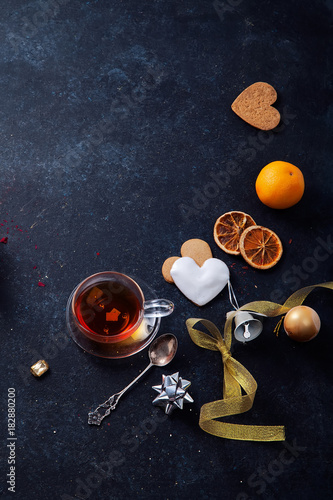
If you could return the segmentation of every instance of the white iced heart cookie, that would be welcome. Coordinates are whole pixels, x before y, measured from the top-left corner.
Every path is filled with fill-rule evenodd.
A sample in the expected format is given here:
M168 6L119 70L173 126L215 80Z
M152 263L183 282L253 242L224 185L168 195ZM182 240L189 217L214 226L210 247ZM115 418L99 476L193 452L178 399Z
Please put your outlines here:
M226 264L219 259L214 258L210 258L205 261L201 267L197 265L195 261L190 257L183 257L177 259L172 266L170 273L174 282L181 292L190 300L199 306L205 305L220 293L229 281L229 270Z

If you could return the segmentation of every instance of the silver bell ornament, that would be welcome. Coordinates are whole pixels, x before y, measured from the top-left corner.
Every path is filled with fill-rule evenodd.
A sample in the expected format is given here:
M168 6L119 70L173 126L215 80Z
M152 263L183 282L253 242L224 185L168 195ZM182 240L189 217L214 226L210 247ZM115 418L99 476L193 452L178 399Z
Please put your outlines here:
M235 316L235 324L234 335L236 339L241 342L248 342L254 339L259 336L262 331L263 327L262 321L254 316L253 314L247 311L238 311Z

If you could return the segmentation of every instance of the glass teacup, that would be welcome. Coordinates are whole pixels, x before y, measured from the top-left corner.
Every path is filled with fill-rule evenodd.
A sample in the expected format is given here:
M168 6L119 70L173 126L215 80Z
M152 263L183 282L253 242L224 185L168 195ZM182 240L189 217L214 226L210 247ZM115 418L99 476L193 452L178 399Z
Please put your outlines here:
M71 308L74 321L79 330L87 337L95 341L103 343L113 343L122 341L134 334L139 328L145 318L167 316L173 312L174 304L166 299L157 299L146 301L139 285L131 278L121 273L110 271L95 274L85 279L77 287L72 297Z

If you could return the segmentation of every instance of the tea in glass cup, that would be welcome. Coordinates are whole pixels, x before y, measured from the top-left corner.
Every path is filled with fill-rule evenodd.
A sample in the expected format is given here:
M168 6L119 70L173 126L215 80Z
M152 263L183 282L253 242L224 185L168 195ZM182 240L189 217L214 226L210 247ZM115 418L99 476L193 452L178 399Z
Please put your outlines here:
M165 299L157 299L150 301L145 301L143 293L140 287L132 278L118 272L108 271L95 274L87 278L79 284L73 296L72 303L72 312L75 323L81 332L89 338L98 342L119 342L129 337L139 329L144 317L160 317L172 314L174 307L173 303Z

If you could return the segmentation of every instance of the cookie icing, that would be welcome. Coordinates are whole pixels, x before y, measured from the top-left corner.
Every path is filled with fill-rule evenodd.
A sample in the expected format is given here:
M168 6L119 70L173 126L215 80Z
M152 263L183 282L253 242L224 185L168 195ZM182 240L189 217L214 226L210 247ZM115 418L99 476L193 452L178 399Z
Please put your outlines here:
M201 267L197 265L195 261L190 257L183 257L176 260L171 268L170 273L174 282L181 292L190 300L199 306L205 305L220 293L227 284L230 277L229 269L225 263L219 259L214 258L210 258L205 261Z

